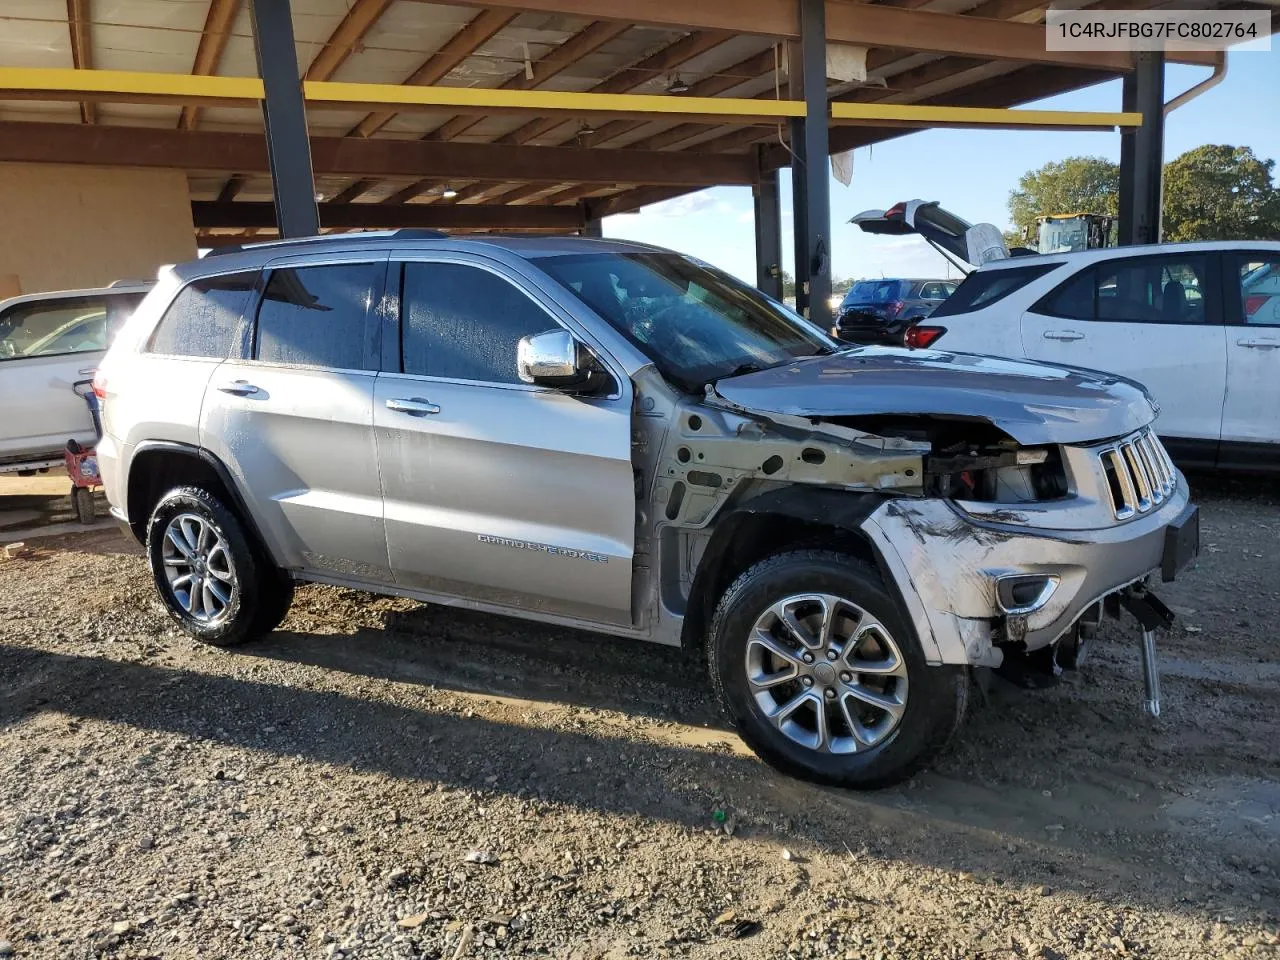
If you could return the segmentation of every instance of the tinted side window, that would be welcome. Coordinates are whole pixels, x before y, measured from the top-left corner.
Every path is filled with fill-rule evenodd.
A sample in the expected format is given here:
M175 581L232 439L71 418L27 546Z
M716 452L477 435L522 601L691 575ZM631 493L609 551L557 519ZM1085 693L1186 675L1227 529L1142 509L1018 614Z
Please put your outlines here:
M240 354L242 339L242 316L257 280L257 273L242 273L207 278L194 281L184 288L170 305L153 335L148 347L149 352L168 355L225 359Z
M335 369L361 369L365 368L367 320L374 295L386 268L380 262L280 269L271 271L258 312L256 359L267 362L325 367Z
M32 302L13 306L0 317L0 360L106 350L108 338L108 311L105 301L99 298L65 298L41 302Z
M1095 319L1094 299L1095 289L1094 270L1085 270L1070 279L1046 297L1036 308L1038 312L1058 317L1087 320Z
M974 311L996 303L1041 276L1058 267L1059 263L1041 263L1018 267L986 271L976 271L968 275L951 296L932 313L935 318Z
M1243 255L1238 259L1236 274L1238 281L1243 322L1252 325L1280 325L1280 254L1258 253Z
M495 383L520 383L515 366L518 339L555 328L557 324L535 301L509 281L487 270L462 264L436 263L405 263L402 296L402 341L403 373Z
M1203 256L1186 257L1156 257L1099 263L1072 278L1046 297L1035 309L1048 315L1074 319L1152 323L1197 324L1206 322L1207 261Z

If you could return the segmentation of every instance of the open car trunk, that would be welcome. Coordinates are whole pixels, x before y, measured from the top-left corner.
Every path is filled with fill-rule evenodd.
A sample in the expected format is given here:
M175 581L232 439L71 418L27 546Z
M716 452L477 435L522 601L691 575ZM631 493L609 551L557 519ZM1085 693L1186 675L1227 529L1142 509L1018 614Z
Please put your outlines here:
M917 200L898 203L886 210L866 210L849 220L868 233L890 235L918 234L949 258L974 267L1011 256L999 229L989 223L971 224L939 206L938 202Z

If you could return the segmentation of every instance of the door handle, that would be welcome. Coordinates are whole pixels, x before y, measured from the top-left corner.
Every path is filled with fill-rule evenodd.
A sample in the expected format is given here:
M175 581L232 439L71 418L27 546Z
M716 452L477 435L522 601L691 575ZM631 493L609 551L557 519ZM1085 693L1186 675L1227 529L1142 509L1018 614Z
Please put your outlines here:
M1276 349L1280 348L1280 340L1269 338L1245 338L1237 341L1238 345L1251 348L1260 349Z
M1045 331L1042 335L1044 339L1056 340L1066 342L1084 339L1084 334L1070 330L1058 330L1056 331Z
M237 396L249 396L260 392L258 387L243 380L235 381L218 385L217 389L222 392Z
M96 368L84 368L77 371L78 375L83 376L92 376L96 374Z
M416 397L412 398L395 398L386 400L386 407L391 410L417 416L433 415L440 413L440 407L423 398Z

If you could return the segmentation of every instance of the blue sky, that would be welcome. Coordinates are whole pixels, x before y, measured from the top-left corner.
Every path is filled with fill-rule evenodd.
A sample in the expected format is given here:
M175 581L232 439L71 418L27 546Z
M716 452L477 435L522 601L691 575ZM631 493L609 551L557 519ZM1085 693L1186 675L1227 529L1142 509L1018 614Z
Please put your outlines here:
M1119 161L1120 136L1116 133L929 130L856 151L851 187L832 181L833 269L835 277L915 276L946 275L947 261L916 237L889 238L868 236L846 222L856 212L915 198L936 200L967 220L1008 226L1007 196L1021 175L1050 161L1076 155L1098 155ZM1259 157L1280 160L1280 44L1268 52L1236 52L1229 56L1228 76L1221 84L1169 115L1164 136L1166 161L1200 144L1219 143L1251 147ZM750 189L725 187L707 190L604 221L604 235L659 244L692 254L754 282L754 249ZM1041 101L1035 106L1084 110L1120 110L1120 81L1115 81ZM1166 100L1209 75L1208 69L1173 65L1166 69ZM787 171L783 171L784 257L790 270L790 189Z

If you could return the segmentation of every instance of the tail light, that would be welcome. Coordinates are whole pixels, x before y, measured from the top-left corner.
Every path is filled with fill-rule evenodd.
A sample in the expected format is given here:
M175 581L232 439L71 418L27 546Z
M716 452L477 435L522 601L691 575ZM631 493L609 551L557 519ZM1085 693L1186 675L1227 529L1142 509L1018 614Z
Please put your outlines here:
M911 348L927 348L939 339L946 331L946 327L934 326L923 326L916 323L907 328L904 334L904 346Z
M107 380L105 374L100 370L96 370L92 382L92 389L94 396L100 400L104 400L107 395Z
M1251 317L1258 312L1269 298L1264 295L1250 295L1245 298L1244 303L1244 311L1246 317Z
M904 301L900 300L894 300L887 305L887 316L891 318L895 317L900 313L904 306Z

